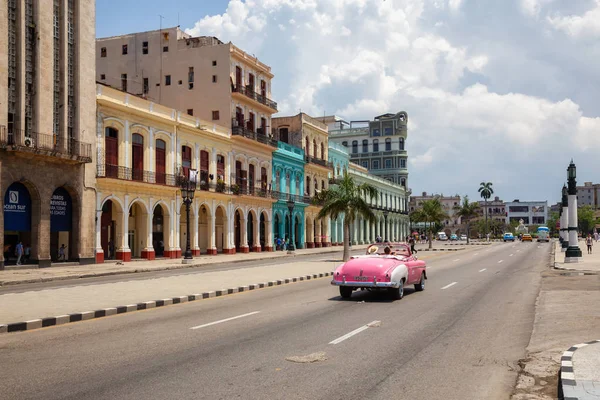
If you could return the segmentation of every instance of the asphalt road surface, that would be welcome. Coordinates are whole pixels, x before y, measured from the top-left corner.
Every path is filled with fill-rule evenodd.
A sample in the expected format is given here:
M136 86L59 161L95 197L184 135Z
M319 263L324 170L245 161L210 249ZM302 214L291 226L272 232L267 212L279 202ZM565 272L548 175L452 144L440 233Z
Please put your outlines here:
M524 356L533 325L535 300L539 289L541 270L547 265L550 245L533 242L474 246L466 251L437 255L430 261L425 292L415 292L406 288L404 300L392 301L382 294L366 292L354 293L351 300L343 301L327 278L202 301L22 333L5 334L0 337L0 361L3 371L0 381L0 398L13 399L385 399L395 398L426 399L505 399L509 397L517 377L517 361ZM297 362L286 360L307 361L306 355L313 355L313 362Z

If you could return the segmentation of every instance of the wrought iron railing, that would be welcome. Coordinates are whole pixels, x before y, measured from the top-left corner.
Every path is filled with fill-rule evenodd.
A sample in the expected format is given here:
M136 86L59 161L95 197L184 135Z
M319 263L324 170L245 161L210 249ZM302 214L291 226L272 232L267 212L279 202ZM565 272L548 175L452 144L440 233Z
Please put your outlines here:
M172 174L159 173L120 166L108 164L99 164L97 167L97 178L109 178L140 182L170 186L177 186L177 181L176 176Z
M9 147L14 150L27 151L54 156L61 156L76 157L77 161L88 162L92 162L92 145L88 143L83 142L70 138L66 138L61 135L45 134L37 132L27 132L23 130L17 129L9 131L6 126L0 126L0 145Z
M311 163L331 168L332 167L332 163L331 163L326 160L325 160L310 156L311 155L305 155L305 160L307 163Z
M278 110L276 102L268 98L260 93L254 92L251 88L239 85L232 86L232 91L242 94L254 100L271 108L276 111Z
M265 134L254 132L242 126L239 126L237 120L233 118L232 123L232 136L240 136L248 138L273 147L277 148L277 140L274 139Z

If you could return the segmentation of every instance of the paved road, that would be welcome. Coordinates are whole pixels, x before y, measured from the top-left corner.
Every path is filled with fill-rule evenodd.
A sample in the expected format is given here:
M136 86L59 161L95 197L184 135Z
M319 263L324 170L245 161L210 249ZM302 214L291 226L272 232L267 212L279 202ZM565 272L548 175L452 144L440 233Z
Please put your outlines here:
M343 301L325 279L114 317L36 331L0 336L0 358L4 371L0 384L0 397L9 399L112 399L133 398L156 399L178 398L245 399L385 399L394 398L431 399L506 399L510 393L516 378L517 361L522 358L530 337L541 271L548 260L549 245L533 243L508 243L435 257L431 261L426 291L418 293L408 290L404 299L395 302L375 293L355 293L350 301ZM310 363L296 363L285 360L291 356L302 356L323 351L327 360ZM358 329L374 321L380 321L382 325Z

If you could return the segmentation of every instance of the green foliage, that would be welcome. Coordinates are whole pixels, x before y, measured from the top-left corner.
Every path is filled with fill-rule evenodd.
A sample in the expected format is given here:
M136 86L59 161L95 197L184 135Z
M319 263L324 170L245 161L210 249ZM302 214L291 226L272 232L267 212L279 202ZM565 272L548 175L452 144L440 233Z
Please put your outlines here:
M595 226L596 220L594 214L594 210L589 205L581 206L578 210L578 227L581 232L585 235L592 233Z
M556 224L560 217L558 212L550 212L547 223L549 224L547 225L550 230L550 234L553 235L557 234L558 232L556 228Z
M466 222L467 228L467 244L469 243L470 237L470 226L472 218L478 217L479 204L476 202L469 202L469 198L466 194L463 198L462 204L458 205L454 207L457 216L461 217L462 221Z
M410 220L416 222L429 223L429 247L432 248L432 238L435 233L436 225L447 219L448 215L444 210L439 198L430 199L423 202L421 208L414 211L410 214Z
M328 189L321 192L318 200L323 206L317 216L318 220L329 216L333 221L340 216L344 216L344 247L343 258L345 262L350 258L349 246L349 228L359 216L370 222L376 222L376 217L366 200L375 198L378 194L377 189L369 184L358 184L345 172L343 178L338 179L337 184L332 186Z
M481 182L478 191L483 199L486 201L489 199L494 192L492 186L494 185L490 182Z

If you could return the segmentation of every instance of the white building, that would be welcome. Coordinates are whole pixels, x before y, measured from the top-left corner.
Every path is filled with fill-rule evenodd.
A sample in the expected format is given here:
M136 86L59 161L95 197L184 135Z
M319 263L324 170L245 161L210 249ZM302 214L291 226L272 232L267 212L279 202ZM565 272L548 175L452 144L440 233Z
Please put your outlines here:
M546 225L548 218L548 206L547 201L519 201L518 199L511 202L505 202L506 216L506 224L510 224L512 222L518 222L522 219L525 225Z

